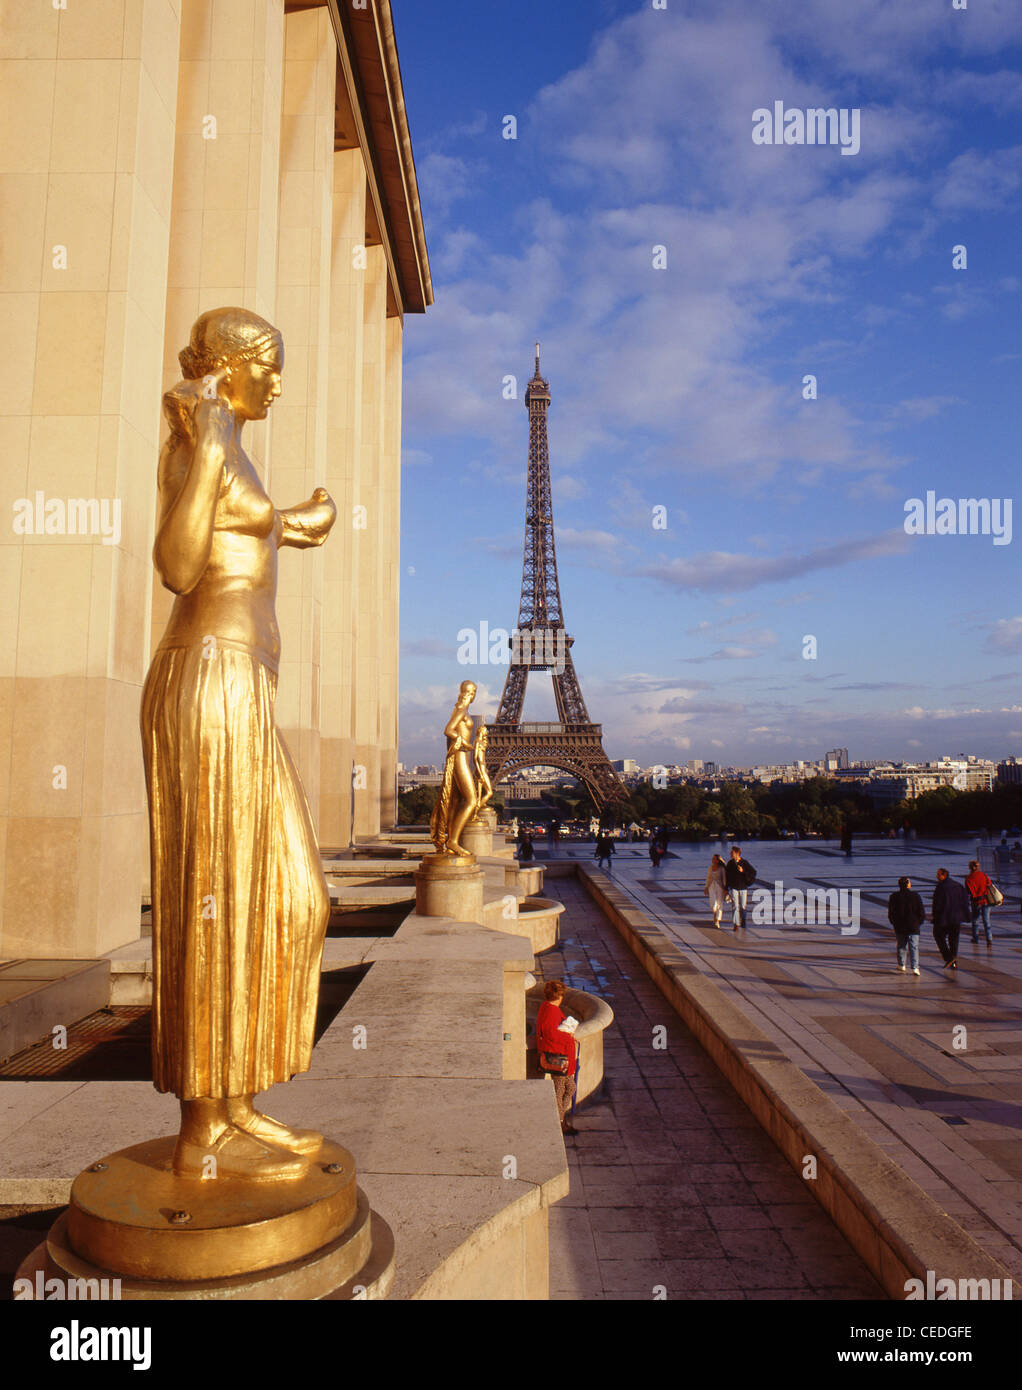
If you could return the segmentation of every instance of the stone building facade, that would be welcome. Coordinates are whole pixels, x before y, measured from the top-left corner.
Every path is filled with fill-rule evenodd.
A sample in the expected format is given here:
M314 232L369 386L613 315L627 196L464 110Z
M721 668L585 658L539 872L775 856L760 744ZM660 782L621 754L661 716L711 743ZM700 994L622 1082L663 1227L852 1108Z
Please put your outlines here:
M7 348L0 419L0 957L92 958L139 936L139 903L148 878L147 815L138 722L141 686L173 601L155 577L152 562L162 393L180 377L177 357L199 312L219 305L240 304L275 322L285 338L283 393L265 421L248 426L248 449L277 506L293 505L324 485L338 504L338 525L322 551L281 555L278 614L284 647L276 715L305 783L322 844L339 846L393 825L395 814L402 317L432 303L432 289L389 1L288 3L283 0L35 0L5 7L0 22L0 306Z

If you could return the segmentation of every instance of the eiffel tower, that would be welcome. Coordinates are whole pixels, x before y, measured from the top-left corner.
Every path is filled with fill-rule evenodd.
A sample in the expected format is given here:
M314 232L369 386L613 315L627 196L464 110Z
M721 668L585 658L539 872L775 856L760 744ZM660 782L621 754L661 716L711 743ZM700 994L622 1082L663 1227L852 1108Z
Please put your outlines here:
M627 795L602 746L602 726L591 722L570 654L574 639L565 632L556 564L546 416L551 399L548 382L541 376L537 343L534 374L524 394L529 416L529 454L522 590L517 628L512 645L511 659L496 719L488 728L487 766L493 783L519 769L535 766L555 766L584 782L597 809ZM551 671L558 716L558 722L521 723L521 717L529 671Z

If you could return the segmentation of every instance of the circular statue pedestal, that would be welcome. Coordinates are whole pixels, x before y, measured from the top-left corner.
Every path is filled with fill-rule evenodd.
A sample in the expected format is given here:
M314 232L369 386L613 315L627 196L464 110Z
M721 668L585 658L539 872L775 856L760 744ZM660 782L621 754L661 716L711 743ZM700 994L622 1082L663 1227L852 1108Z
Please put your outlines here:
M180 1178L171 1171L176 1135L140 1144L107 1156L75 1179L69 1206L17 1274L45 1290L47 1280L118 1280L120 1298L177 1300L384 1298L393 1280L393 1236L356 1185L354 1160L345 1148L325 1140L300 1178L265 1183L222 1178Z
M493 851L492 841L497 822L496 812L491 807L485 807L472 818L462 833L461 844L475 856L491 856Z
M425 856L414 876L416 888L416 911L419 915L448 917L461 921L482 923L484 873L477 865L474 855L461 856L436 854Z

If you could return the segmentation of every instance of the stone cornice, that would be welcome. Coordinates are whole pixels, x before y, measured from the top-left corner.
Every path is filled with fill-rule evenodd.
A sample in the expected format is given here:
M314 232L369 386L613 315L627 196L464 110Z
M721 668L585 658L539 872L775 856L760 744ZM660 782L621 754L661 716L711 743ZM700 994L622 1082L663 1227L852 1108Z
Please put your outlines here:
M350 114L366 165L369 195L386 254L390 283L389 306L394 312L422 313L434 300L410 134L408 126L390 0L367 0L366 10L355 10L337 0L287 0L286 12L327 6L338 47L338 80L347 90L338 96L338 110ZM351 147L353 132L337 131L334 148Z

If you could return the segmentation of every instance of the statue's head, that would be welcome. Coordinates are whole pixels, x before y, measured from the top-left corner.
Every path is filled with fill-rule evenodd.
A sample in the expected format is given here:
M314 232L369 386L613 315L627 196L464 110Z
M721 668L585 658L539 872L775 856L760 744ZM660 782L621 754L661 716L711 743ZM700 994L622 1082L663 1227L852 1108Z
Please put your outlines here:
M178 354L184 377L194 380L217 376L219 393L241 419L265 419L271 402L281 391L280 379L283 366L283 344L279 331L258 315L239 307L225 307L203 312L192 327L189 345Z
M477 691L477 687L475 683L471 681L465 681L461 683L459 691L459 702L466 705L470 704L475 697Z

